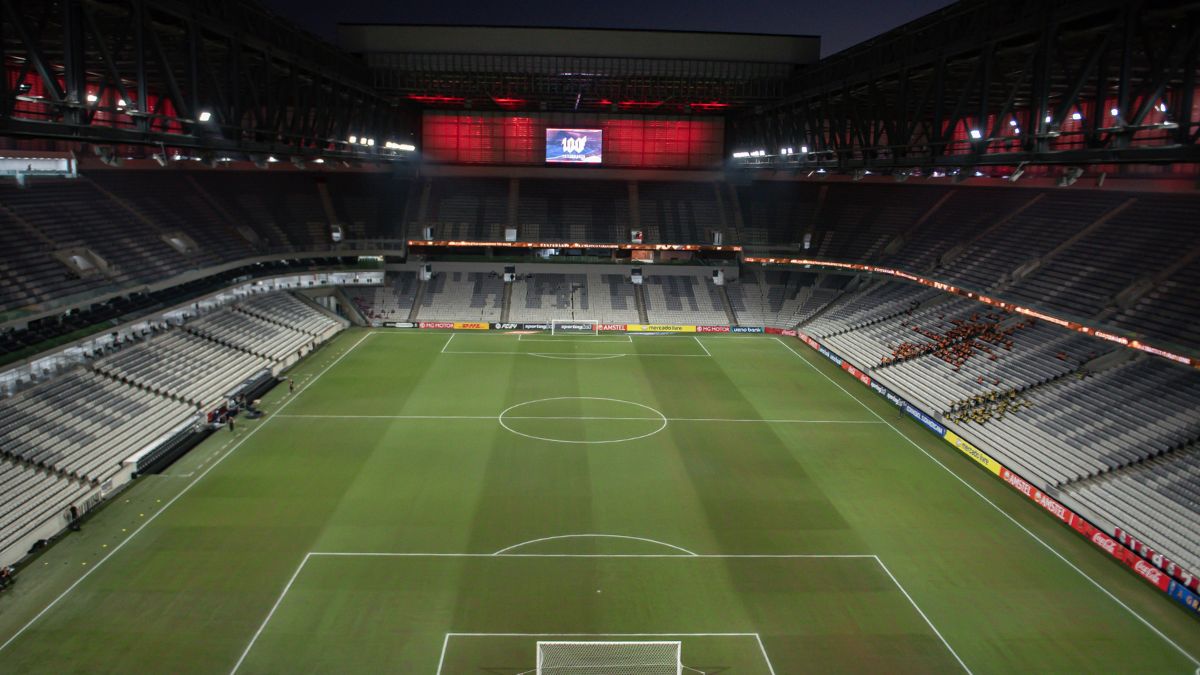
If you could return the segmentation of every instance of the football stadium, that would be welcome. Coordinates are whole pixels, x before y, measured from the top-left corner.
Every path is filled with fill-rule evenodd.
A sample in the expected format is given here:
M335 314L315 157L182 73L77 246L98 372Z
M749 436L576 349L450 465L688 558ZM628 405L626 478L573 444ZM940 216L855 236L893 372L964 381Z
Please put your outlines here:
M815 34L606 27L340 22L318 36L276 3L253 0L3 0L0 16L0 673L418 673L430 675L779 675L805 673L1200 673L1200 4L1157 0L960 0L833 51Z

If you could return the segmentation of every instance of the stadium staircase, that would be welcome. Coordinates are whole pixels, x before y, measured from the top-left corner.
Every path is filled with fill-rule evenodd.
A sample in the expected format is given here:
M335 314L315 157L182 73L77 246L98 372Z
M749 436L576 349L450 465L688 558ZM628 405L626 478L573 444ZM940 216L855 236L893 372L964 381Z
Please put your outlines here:
M739 323L728 296L727 289L725 286L718 286L718 295L721 301L722 306L725 312L729 325L736 325Z
M649 321L646 305L645 293L643 284L636 284L634 287L634 296L637 308L640 323L648 325Z
M427 288L427 281L419 278L417 288L415 292L412 306L407 318L407 322L414 322L418 321L418 313L423 303Z
M513 293L513 283L504 283L504 293L502 303L502 308L500 322L505 323L509 322L510 313Z

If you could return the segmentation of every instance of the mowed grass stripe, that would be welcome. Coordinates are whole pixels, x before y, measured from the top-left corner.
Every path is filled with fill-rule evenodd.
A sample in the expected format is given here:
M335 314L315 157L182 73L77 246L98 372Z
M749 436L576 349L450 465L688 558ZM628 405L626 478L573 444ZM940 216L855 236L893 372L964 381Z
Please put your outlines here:
M1192 672L1189 661L1117 606L883 424L671 424L660 434L628 443L571 446L516 437L489 420L345 420L277 416L0 654L0 672L228 672L308 551L410 551L490 553L538 537L595 532L652 538L700 553L877 553L973 671ZM842 376L817 360L811 369L773 339L700 338L713 357L686 359L624 357L600 362L537 359L518 354L469 359L439 354L447 335L373 336L286 407L286 414L411 416L500 410L517 403L557 396L607 396L650 406L671 418L879 420L821 375ZM951 658L915 613L887 628L866 620L870 597L822 591L832 603L720 563L720 587L731 589L726 616L752 623L767 645L832 645L843 671L879 670L881 661L862 662L856 644L897 645L897 654L930 642ZM999 484L905 420L895 424L978 489L1190 650L1200 645L1193 621ZM477 580L474 567L448 569L440 583L408 579L379 567L364 583L386 586L385 595L434 594L437 599L422 616L431 631L460 631L459 623L498 615L489 600L555 571ZM341 617L373 635L338 672L378 672L408 635L371 633L370 622L394 620L365 611L372 598L334 570L314 580ZM554 617L612 633L648 616L658 592L618 603L592 598L555 604ZM129 513L119 501L43 557L77 566L81 551L120 541ZM829 625L860 628L808 640L783 627L792 608L821 608ZM646 553L635 543L555 540L522 553ZM615 574L596 560L585 560L560 582L592 594ZM0 636L12 634L27 609L12 610L23 597L6 595L0 602ZM313 647L333 638L314 611L315 631L305 635ZM129 492L135 501L166 479L149 477ZM320 354L299 368L302 376L330 359ZM514 336L488 335L474 341L517 342ZM37 589L36 569L17 588ZM273 391L267 411L282 399Z

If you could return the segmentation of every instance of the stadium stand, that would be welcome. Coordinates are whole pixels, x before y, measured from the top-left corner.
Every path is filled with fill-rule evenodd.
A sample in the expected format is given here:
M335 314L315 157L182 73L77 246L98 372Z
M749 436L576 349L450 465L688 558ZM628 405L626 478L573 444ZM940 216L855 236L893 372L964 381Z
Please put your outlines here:
M495 322L501 320L504 300L504 282L497 272L469 272L450 271L435 273L425 285L417 316L422 321L476 321Z
M842 293L842 289L851 277L802 272L747 269L743 269L737 281L727 282L725 288L738 324L749 326L767 326L790 329L814 315Z
M643 284L647 316L651 323L724 325L730 323L720 296L720 289L702 275L680 275L654 274L645 276Z
M542 322L555 320L588 319L605 320L593 316L594 310L590 300L592 290L586 274L529 274L513 285L509 320L517 322Z
M450 239L480 239L496 241L504 239L503 225L508 222L508 182L503 180L458 178L454 179L434 179L430 181L428 211L424 216L424 224L435 224L435 238Z
M519 238L529 240L537 239L554 241L607 242L626 241L629 237L630 213L627 183L615 181L572 180L568 181L534 180L521 180L519 184L518 229Z
M122 461L171 429L188 420L196 412L193 405L129 386L85 369L76 370L0 403L0 450L8 457L70 477L96 482L106 480L116 473Z
M0 463L0 504L6 505L0 516L0 551L5 551L17 545L25 534L47 521L53 521L68 510L68 505L81 498L92 489L89 485L68 477L4 458Z
M418 284L416 272L408 271L387 273L384 286L370 287L348 287L343 291L368 321L407 321L415 301Z
M660 182L645 181L637 183L640 225L648 242L693 243L712 242L711 232L725 232L727 228L716 200L716 186L710 183Z
M344 325L323 312L318 310L289 293L270 293L249 297L237 305L236 310L323 340L327 339L340 330Z
M195 335L179 332L174 332L100 360L94 366L96 371L154 392L199 406L211 405L219 401L222 395L244 380L270 366L267 359L219 344Z

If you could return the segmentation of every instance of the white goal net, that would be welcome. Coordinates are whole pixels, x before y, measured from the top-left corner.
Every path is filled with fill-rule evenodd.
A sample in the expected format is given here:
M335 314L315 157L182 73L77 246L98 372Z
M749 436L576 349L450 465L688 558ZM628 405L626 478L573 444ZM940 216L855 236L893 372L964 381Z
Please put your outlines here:
M681 642L674 641L538 641L537 646L537 675L682 675Z
M597 335L599 322L590 320L551 320L551 335L568 334L574 334Z

